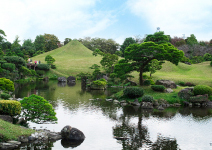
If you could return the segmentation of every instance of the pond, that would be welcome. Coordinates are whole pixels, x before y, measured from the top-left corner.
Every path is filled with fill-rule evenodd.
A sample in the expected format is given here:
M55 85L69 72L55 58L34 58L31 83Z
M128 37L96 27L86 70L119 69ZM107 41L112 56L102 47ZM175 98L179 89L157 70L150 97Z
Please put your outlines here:
M153 110L142 110L137 107L128 106L122 107L119 105L104 100L106 98L119 89L114 88L103 91L85 91L81 90L81 83L78 81L76 85L58 84L57 81L51 81L45 82L32 83L24 85L17 85L15 93L16 98L21 98L36 94L43 97L52 104L57 114L58 122L57 124L36 124L29 121L29 127L31 128L36 127L37 129L46 128L52 131L60 132L63 127L67 125L77 128L85 134L86 138L80 145L71 145L64 144L61 140L54 142L32 144L24 145L19 148L20 150L27 149L44 149L61 150L69 148L69 149L86 150L132 150L156 149L173 150L177 149L188 150L207 150L212 149L212 131L211 127L212 123L212 108L168 108L163 111ZM117 137L126 137L126 139L121 139ZM89 100L98 98L100 100Z

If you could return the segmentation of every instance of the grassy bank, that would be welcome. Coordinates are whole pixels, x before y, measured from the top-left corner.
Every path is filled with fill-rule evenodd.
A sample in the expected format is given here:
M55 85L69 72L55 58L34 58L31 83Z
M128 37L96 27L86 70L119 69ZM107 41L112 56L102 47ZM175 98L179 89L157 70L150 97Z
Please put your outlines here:
M7 122L0 119L0 142L3 141L14 140L18 140L18 137L21 136L26 136L24 135L28 136L33 133L35 132L35 131L31 129L27 129L13 124Z

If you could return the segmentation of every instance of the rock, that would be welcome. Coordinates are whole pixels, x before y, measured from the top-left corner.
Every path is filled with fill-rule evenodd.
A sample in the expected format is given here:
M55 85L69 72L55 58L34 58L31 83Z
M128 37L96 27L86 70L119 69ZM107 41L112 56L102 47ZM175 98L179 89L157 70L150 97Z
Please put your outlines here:
M19 142L23 143L27 143L29 141L28 138L29 137L24 136L20 136L18 139Z
M64 127L61 131L61 133L62 139L71 140L76 140L80 141L85 139L85 137L82 131L81 131L76 128L72 128L72 127L68 125Z
M153 102L153 106L158 106L159 104L157 100L154 100Z
M160 110L164 110L164 109L160 104L160 107L159 105L157 109Z
M114 100L112 99L106 99L106 101L112 102Z
M172 93L174 91L170 88L168 88L164 91L167 93Z
M189 87L191 88L187 88L183 89L179 92L178 93L179 98L183 99L190 100L190 96L191 98L193 94L193 87Z
M28 121L24 120L24 118L20 118L16 124L23 124L27 122Z
M172 89L177 87L177 84L176 86L175 82L168 80L157 80L156 85L162 85L166 87L167 88L171 88Z
M133 106L140 106L140 102L139 104L138 99L135 99L134 102L129 103Z
M44 77L43 80L44 81L49 81L49 78L48 77Z
M126 103L121 103L121 106L126 106L128 104Z
M202 105L199 103L194 103L193 102L194 106L199 107Z
M54 141L62 139L62 137L60 133L57 133L51 132L47 134L49 138L49 139L56 140Z
M28 141L35 141L37 138L34 136L29 136L28 139Z
M13 123L13 118L9 115L0 115L0 119L1 119L10 123Z
M65 82L58 82L57 86L58 85L60 87L65 87L67 83Z
M208 99L208 95L206 94L204 95L198 95L190 97L189 101L192 103L200 103L200 104L210 101Z
M67 81L66 77L58 77L58 82L66 82Z
M103 75L103 77L107 82L109 78L105 75Z
M76 80L76 78L72 76L70 76L67 78L67 82L75 82Z
M174 103L174 107L180 107L182 105L178 103Z
M189 106L189 102L185 101L183 101L184 106L188 107Z
M153 104L150 102L143 102L141 108L146 109L153 109Z
M113 103L121 103L117 100L114 100Z
M119 102L121 103L127 103L126 100L122 100L122 101Z
M21 143L16 141L9 141L6 143L0 143L0 149L2 150L6 149L4 150L9 149L13 149L18 147Z
M70 148L68 147L74 148L80 145L83 141L84 140L70 140L62 139L61 141L61 145L65 148Z

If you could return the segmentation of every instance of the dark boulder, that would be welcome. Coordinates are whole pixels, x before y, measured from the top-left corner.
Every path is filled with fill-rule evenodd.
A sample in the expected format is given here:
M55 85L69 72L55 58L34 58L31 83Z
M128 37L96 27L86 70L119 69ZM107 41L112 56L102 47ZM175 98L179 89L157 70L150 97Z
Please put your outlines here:
M179 93L178 91L178 94L179 98L187 100L191 99L189 98L192 97L193 93L193 87L189 88L182 89Z
M49 81L49 78L48 77L44 77L43 80L44 81Z
M71 140L83 141L85 138L85 137L82 131L81 131L76 128L72 128L72 127L68 125L64 127L61 131L61 133L62 139Z
M166 87L167 88L171 88L172 89L177 87L177 84L176 86L175 82L168 80L157 80L156 85L162 85Z
M0 115L0 119L1 119L10 123L13 123L13 118L9 115Z
M199 104L205 103L209 101L208 98L208 94L203 94L205 95L198 95L190 97L189 102L194 103L201 103Z
M66 77L58 77L58 82L66 82L67 81Z
M76 78L72 76L70 76L67 78L67 82L75 82L76 80Z

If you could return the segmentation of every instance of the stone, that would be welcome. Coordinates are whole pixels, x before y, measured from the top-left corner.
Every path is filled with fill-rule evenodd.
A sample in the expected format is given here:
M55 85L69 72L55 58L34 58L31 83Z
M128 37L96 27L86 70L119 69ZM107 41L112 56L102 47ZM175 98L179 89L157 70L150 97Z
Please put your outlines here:
M23 143L27 143L29 141L27 136L20 136L18 139L19 142Z
M0 115L0 119L1 119L10 123L13 123L13 118L9 115Z
M112 102L114 100L112 99L106 99L106 101Z
M57 133L51 132L47 134L49 138L50 139L54 140L58 140L62 139L62 137L60 133Z
M143 102L141 108L146 109L153 109L153 104L150 102Z
M68 125L64 127L61 131L61 133L62 139L71 140L76 140L80 141L85 139L85 137L82 131L81 131L76 128L72 128L72 127Z
M8 143L0 143L0 149L2 150L6 149L4 150L8 149L12 149L16 148L21 144L19 144L15 142L12 142Z
M182 105L178 103L174 103L174 107L180 107Z
M67 82L75 82L76 80L76 78L72 76L70 76L67 78Z
M186 107L190 106L189 105L189 102L185 101L183 101L183 105Z
M178 92L178 97L182 99L189 100L190 100L190 96L191 98L193 94L193 87L189 87L191 88L186 88L181 90L181 91Z
M34 136L29 136L28 139L28 141L35 141L37 138Z
M16 124L23 124L27 122L24 118L20 118L20 120L19 118Z
M117 100L114 100L113 103L121 103Z
M133 106L140 106L140 102L139 104L138 99L135 99L134 102L129 103Z
M66 82L67 81L66 77L58 77L58 82Z
M176 86L175 82L168 80L157 80L156 85L162 85L166 87L167 88L171 88L172 89L177 87L177 84Z
M126 103L126 100L122 100L122 101L119 102L121 103Z
M201 103L199 104L205 103L209 101L208 98L208 94L203 94L205 95L198 95L190 97L189 102L194 103Z
M167 93L172 93L174 91L170 88L168 88L164 91Z
M126 103L121 103L121 106L126 106L128 104Z
M164 109L160 104L160 107L159 105L157 109L160 110L164 110Z

